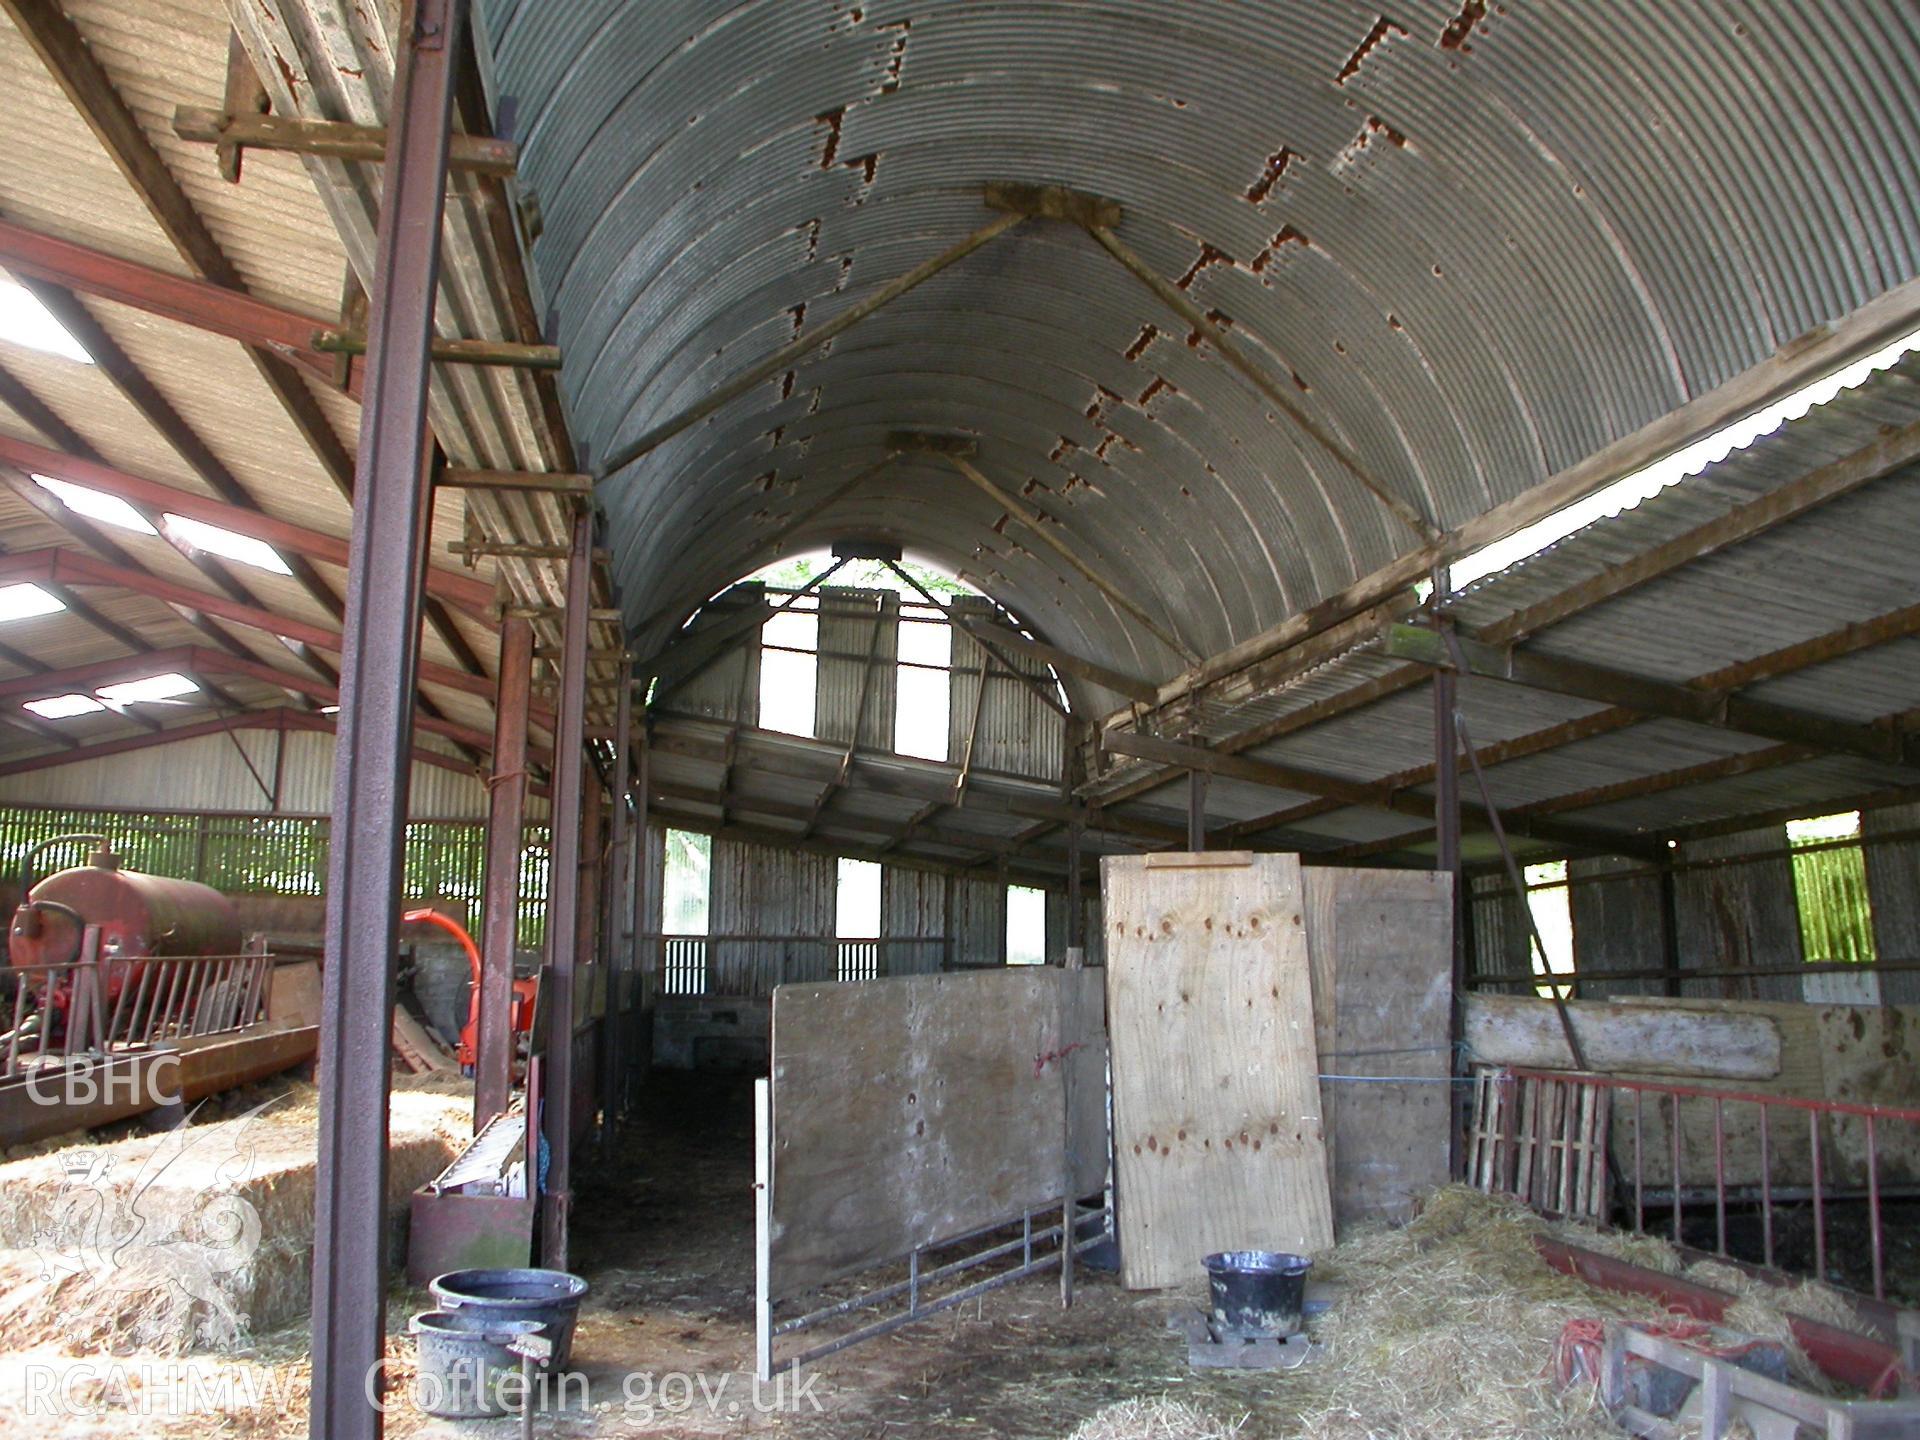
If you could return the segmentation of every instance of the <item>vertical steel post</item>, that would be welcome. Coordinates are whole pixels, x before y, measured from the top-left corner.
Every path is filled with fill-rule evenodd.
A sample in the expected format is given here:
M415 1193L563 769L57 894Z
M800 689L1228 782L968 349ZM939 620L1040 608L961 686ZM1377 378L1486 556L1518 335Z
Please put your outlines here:
M1083 826L1076 818L1067 827L1067 865L1065 945L1067 950L1066 963L1069 968L1079 968L1084 965L1085 939L1082 855ZM1062 798L1070 806L1076 804L1076 781L1082 770L1079 728L1068 722L1064 742Z
M560 689L555 731L546 953L547 982L551 991L547 1014L544 1131L550 1156L543 1210L542 1265L564 1270L567 1260L574 1083L575 978L581 943L581 903L586 675L595 518L591 506L583 505L575 518L569 556Z
M651 858L649 807L650 767L649 737L642 713L636 750L634 795L635 805L633 856L634 1014L630 1021L629 1073L623 1077L623 1101L631 1095L634 1074L644 1069L651 1055L651 1038L643 1028L650 1023L652 1001L658 985L659 965L663 943L651 926L655 880Z
M1463 1049L1466 999L1466 926L1472 924L1472 910L1462 893L1461 842L1461 816L1458 767L1459 745L1456 675L1443 667L1432 676L1435 776L1436 870L1451 877L1453 930L1450 953L1452 978L1451 1035L1455 1053L1448 1074L1458 1077L1467 1073ZM1457 1094L1451 1098L1451 1163L1456 1177L1461 1175L1466 1153L1466 1116ZM1435 595L1445 593L1443 571L1435 578Z
M514 1037L511 1026L513 964L518 938L520 868L524 844L525 803L528 790L528 712L533 646L532 626L524 619L506 619L501 626L496 697L496 714L486 844L483 910L481 995L475 1061L475 1131L507 1108L511 1092Z
M603 1143L605 1118L599 1114L607 1062L605 1011L608 976L608 939L602 927L606 805L597 761L589 758L584 770L581 813L581 868L579 906L580 911L575 989L576 1026L581 1023L581 977L587 981L586 996L589 1007L597 995L602 1009L598 1021L585 1017L589 1026L582 1038L583 1053L591 1059L589 1073L575 1078L577 1101L594 1120L595 1143ZM576 1115L576 1130L583 1121Z
M608 970L606 989L609 1004L602 1024L604 1065L600 1079L603 1135L609 1134L619 1118L625 1091L626 1039L637 934L622 929L634 914L628 890L633 875L631 855L634 839L629 807L631 784L632 675L630 665L622 663L616 711L609 847L603 880L602 927Z
M428 507L427 392L454 82L466 13L465 0L416 0L402 11L370 317L344 625L327 903L313 1297L313 1378L308 1429L315 1440L377 1440L384 1418L369 1399L385 1349L388 1102L394 950L398 925Z
M1206 847L1206 809L1210 775L1205 770L1195 769L1189 772L1188 796L1187 849L1191 852L1203 852Z

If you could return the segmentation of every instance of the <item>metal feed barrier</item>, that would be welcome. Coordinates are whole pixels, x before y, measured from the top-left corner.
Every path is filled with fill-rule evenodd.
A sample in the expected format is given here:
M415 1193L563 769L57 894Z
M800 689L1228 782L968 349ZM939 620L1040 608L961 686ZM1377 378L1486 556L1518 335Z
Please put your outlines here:
M1476 1073L1466 1172L1467 1181L1488 1192L1511 1195L1550 1215L1604 1222L1612 1184L1635 1233L1646 1233L1647 1204L1668 1204L1671 1239L1680 1245L1687 1206L1711 1203L1715 1219L1715 1254L1728 1258L1728 1201L1756 1204L1759 1211L1763 1264L1776 1265L1777 1207L1784 1203L1811 1202L1815 1276L1829 1279L1828 1207L1838 1199L1866 1201L1873 1297L1886 1299L1886 1167L1890 1147L1911 1167L1920 1150L1920 1109L1713 1088L1575 1072L1485 1068ZM1728 1117L1754 1117L1757 1154L1750 1178L1730 1178ZM1688 1177L1688 1108L1695 1111L1693 1136L1710 1145L1712 1180ZM1807 1174L1781 1176L1789 1141L1799 1164L1801 1145L1798 1132L1803 1132ZM1895 1178L1899 1194L1920 1191L1920 1173ZM1649 1161L1666 1170L1665 1186L1648 1184ZM1665 1124L1665 1139L1648 1143L1653 1122Z
M1076 1257L1113 1234L1110 1189L1097 1207L1084 1208L1075 1197L1064 1197L934 1241L871 1266L870 1272L906 1265L907 1275L776 1320L776 1309L788 1300L771 1296L772 1180L772 1106L770 1081L758 1080L755 1087L756 1323L756 1373L762 1382L771 1380L777 1363L797 1368L869 1339L875 1338L1031 1276L1058 1269L1063 1305L1072 1302ZM888 1311L775 1361L776 1340L876 1311ZM947 1252L971 1246L964 1254L944 1259Z
M85 928L79 958L66 963L0 967L0 995L6 995L8 1020L0 1062L0 1082L19 1079L49 1067L147 1052L164 1044L243 1030L261 1020L274 958L261 947L236 955L144 958L102 955L99 929Z

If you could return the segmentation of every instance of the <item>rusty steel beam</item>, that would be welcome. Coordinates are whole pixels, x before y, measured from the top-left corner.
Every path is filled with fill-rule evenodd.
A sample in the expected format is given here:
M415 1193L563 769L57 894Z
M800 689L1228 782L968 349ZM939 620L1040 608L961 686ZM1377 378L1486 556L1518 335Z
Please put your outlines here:
M0 778L142 751L204 736L247 730L303 731L333 735L337 729L335 717L312 712L279 707L238 711L230 715L124 738L83 744L74 749L37 755L0 763ZM475 774L473 766L448 755L413 746L410 760L469 778Z
M45 489L0 468L0 478L40 514L112 562L137 571L141 562L106 532L106 528L75 513ZM12 373L0 366L0 400L40 433L71 452L98 459L98 452ZM59 596L82 619L104 634L136 652L153 648L144 640L117 626L77 596L62 592ZM179 616L215 644L238 654L247 648L218 625L195 612L175 609Z
M428 387L454 84L466 15L466 0L419 0L403 8L390 119L392 157L384 168L377 261L368 300L372 332L360 437L342 669L341 727L337 744L333 834L352 838L330 848L322 1031L327 1060L321 1096L313 1290L313 1382L308 1425L313 1440L379 1440L385 1415L367 1391L385 1353L387 1157L393 978L407 807L407 755L411 745L429 502Z
M621 1117L626 1059L627 1024L623 1006L638 935L621 931L631 912L631 901L627 891L632 878L632 851L636 840L631 810L633 767L633 679L630 666L624 667L616 708L614 759L610 790L610 832L601 898L602 953L608 965L607 987L608 1007L603 1023L604 1061L600 1075L603 1137L610 1136Z
M229 338L297 364L330 383L334 380L332 355L365 355L366 336L343 330L330 318L309 316L210 281L185 278L0 219L0 264L15 273L136 309L167 320ZM430 350L434 363L557 369L562 361L557 346L506 341L434 338ZM347 392L362 399L357 387Z
M332 322L299 314L218 283L174 275L0 219L0 264L17 275L36 279L238 341L300 365L319 378L331 380L331 359L312 348L313 335Z
M1437 802L1429 795L1394 789L1375 782L1355 781L1131 732L1110 732L1100 738L1101 747L1112 753L1133 756L1191 771L1195 769L1321 797L1343 808L1350 806L1388 810L1433 820ZM1580 850L1657 859L1654 848L1645 838L1606 829L1545 821L1522 832L1530 838L1551 839ZM1488 827L1494 822L1485 807L1463 804L1461 813Z
M186 193L69 18L53 0L0 0L10 16L192 272L221 288L246 298L244 278L211 234ZM340 493L352 501L354 461L295 364L269 346L249 345L245 350L264 383ZM229 98L263 109L264 91L235 35L229 48L227 88ZM478 660L437 599L429 603L427 617L460 664L479 674ZM317 356L322 375L331 379L333 361ZM326 605L336 616L340 613L336 599ZM237 151L229 179L238 176ZM42 432L64 444L53 431Z
M344 567L348 559L349 541L268 514L256 508L191 492L105 464L98 460L0 434L0 461L25 472L45 474L124 499L150 512L178 514L258 540L284 552ZM474 577L431 566L426 577L427 590L475 616L486 616L496 600L492 586Z
M1513 807L1506 812L1507 818L1540 838L1553 838L1535 822L1539 819L1803 761L1827 752L1815 744L1787 743L1705 762L1695 766L1610 783ZM1920 604L1877 616L1696 677L1686 688L1710 695L1798 671L1920 633ZM1488 767L1641 723L1643 712L1617 707L1481 748L1476 759ZM1427 831L1417 830L1393 837L1346 846L1336 853L1339 859L1355 861L1424 841ZM1241 834L1294 820L1337 807L1318 802L1242 824ZM1403 772L1376 783L1397 789L1424 784L1434 777L1430 766ZM1887 733L1898 734L1898 727L1888 726Z
M60 585L121 588L160 599L170 605L216 617L283 638L297 640L316 649L338 653L345 642L342 635L323 626L198 590L191 586L102 561L73 550L50 548L0 557L0 575L44 581ZM420 682L490 699L494 696L494 683L487 678L423 660L419 665Z
M510 1026L514 959L518 941L520 869L525 832L525 805L528 788L528 697L532 664L532 630L528 621L508 619L500 626L499 681L486 838L479 1023L476 1043L474 1131L505 1110L511 1095L514 1039Z
M1133 618L1168 650L1192 663L1199 663L1199 655L1151 616L1139 602L1083 558L1057 534L1058 523L995 483L964 456L948 453L943 457L966 479L1023 524L1027 530L1058 555L1119 610Z
M256 112L229 113L205 107L177 106L171 125L180 139L213 144L224 149L254 148L346 160L381 162L385 160L389 133L384 127L282 117ZM453 135L448 166L453 170L509 177L516 173L519 148L512 142L465 134Z
M547 1098L544 1128L549 1158L547 1188L542 1207L542 1265L565 1270L568 1254L574 1087L575 978L582 940L581 913L585 720L585 668L592 594L594 514L585 508L575 517L567 574L567 602L558 722L555 733L546 949L548 1037L544 1072Z

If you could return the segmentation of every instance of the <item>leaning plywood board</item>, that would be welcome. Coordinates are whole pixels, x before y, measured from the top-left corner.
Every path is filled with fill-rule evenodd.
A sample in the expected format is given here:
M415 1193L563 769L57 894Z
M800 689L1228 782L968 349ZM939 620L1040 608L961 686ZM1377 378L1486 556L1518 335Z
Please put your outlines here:
M1781 1072L1782 1054L1780 1030L1767 1016L1718 1010L1695 1011L1597 1001L1572 1001L1566 1007L1588 1069L1750 1080L1771 1078ZM1559 1069L1571 1067L1572 1057L1552 1002L1534 997L1476 994L1467 999L1465 1039L1476 1063Z
M1451 1075L1452 925L1451 876L1438 872L1312 868L1304 876L1320 1069L1325 1076L1321 1088L1334 1216L1338 1228L1369 1219L1407 1220L1419 1197L1448 1179L1450 1125L1447 1082Z
M1311 1253L1330 1247L1333 1233L1320 1105L1301 873L1297 856L1223 853L1109 858L1103 861L1109 1024L1112 1044L1117 1200L1124 1282L1129 1288L1155 1288L1194 1280L1208 1252L1252 1248Z
M1097 972L1020 968L884 979L856 984L798 984L778 987L773 996L770 1294L788 1296L1061 1198L1070 1178L1076 1195L1100 1191L1106 1172L1105 1115L1097 1101L1106 1058Z

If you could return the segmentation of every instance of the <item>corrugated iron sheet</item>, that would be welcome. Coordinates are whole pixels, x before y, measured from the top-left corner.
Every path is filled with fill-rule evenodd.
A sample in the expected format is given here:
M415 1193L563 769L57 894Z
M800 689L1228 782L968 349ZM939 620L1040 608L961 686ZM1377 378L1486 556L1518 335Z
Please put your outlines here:
M162 749L148 749L0 778L0 803L110 809L125 814L166 811L268 813L275 809L268 795L278 772L281 814L327 816L332 808L334 738L326 733L243 730L173 742ZM458 775L436 765L417 763L411 767L409 817L415 820L482 820L487 812L487 790L477 776Z
M815 719L814 732L818 737L883 750L893 750L896 712L896 664L900 621L899 598L894 592L840 587L822 587L818 609Z
M1914 70L1920 26L1908 7L1771 1L1737 17L1702 5L1508 7L1463 21L1449 4L1403 6L1386 20L1344 4L1040 3L1011 8L909 0L534 4L482 3L495 109L516 135L547 222L535 256L565 346L576 421L601 455L982 223L975 186L990 177L1065 183L1121 200L1124 237L1267 360L1386 483L1442 525L1457 523L1671 409L1920 268ZM1407 539L1366 496L1075 232L1034 226L966 261L607 486L632 613L710 593L790 514L878 456L886 427L909 423L978 433L982 468L1059 516L1062 535L1204 653L1252 633L1389 558ZM794 539L876 531L964 569L1068 647L1158 676L1173 660L997 513L936 465L904 463Z

